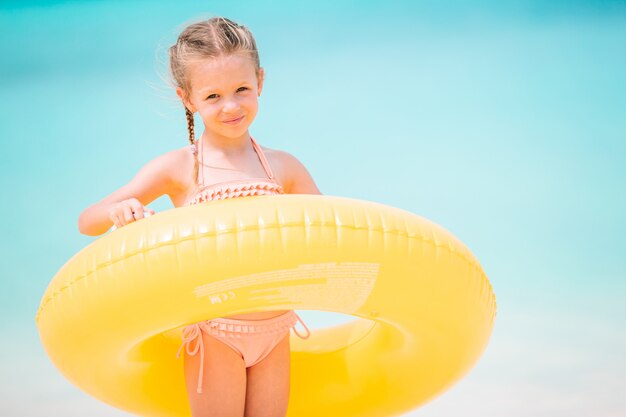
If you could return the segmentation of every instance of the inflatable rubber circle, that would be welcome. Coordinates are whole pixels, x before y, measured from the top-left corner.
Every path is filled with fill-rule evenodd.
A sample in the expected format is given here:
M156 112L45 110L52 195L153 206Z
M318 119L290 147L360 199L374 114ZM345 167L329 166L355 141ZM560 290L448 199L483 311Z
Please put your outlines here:
M481 355L492 332L496 307L493 291L479 263L462 243L442 228L414 214L380 204L345 198L314 195L280 195L230 199L165 211L102 236L74 256L58 272L44 294L36 319L42 343L51 360L70 381L91 395L115 407L143 416L190 416L184 383L183 360L175 360L183 326L207 319L251 312L289 309L330 311L355 316L359 319L341 326L314 330L308 340L292 338L291 391L288 416L367 417L400 415L433 398L467 373Z

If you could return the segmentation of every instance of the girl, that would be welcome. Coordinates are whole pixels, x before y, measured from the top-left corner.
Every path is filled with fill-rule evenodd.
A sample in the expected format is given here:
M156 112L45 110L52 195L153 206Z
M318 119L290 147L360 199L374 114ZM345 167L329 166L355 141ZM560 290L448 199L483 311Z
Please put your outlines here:
M177 94L185 108L188 125L190 146L174 150L156 158L144 166L128 184L82 212L78 220L80 232L89 235L102 235L113 225L121 227L154 213L146 205L166 193L176 207L213 200L251 195L288 194L321 194L306 168L293 156L286 152L262 147L249 135L249 128L256 116L264 78L254 38L248 29L226 18L217 17L189 25L180 35L175 45L169 47L170 67ZM300 318L292 310L260 312L220 318L187 326L183 332L185 381L193 416L247 417L284 416L288 406L290 363L289 332L291 328L301 337L294 327ZM204 131L196 142L194 134L194 115L197 111L204 124ZM247 333L232 331L240 328Z

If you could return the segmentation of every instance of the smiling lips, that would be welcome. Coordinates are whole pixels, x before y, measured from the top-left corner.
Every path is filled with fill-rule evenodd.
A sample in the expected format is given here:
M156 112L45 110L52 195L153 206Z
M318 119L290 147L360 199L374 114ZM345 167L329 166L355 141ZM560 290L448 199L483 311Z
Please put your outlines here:
M234 125L238 123L243 120L244 116L240 116L239 118L231 119L223 121L223 123L225 123L229 124Z

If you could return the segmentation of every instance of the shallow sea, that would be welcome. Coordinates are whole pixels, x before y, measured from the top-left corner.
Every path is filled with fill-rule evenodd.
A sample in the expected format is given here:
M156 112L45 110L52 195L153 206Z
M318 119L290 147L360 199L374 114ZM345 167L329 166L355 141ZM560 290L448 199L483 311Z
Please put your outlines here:
M435 221L457 235L476 255L490 278L498 299L498 317L490 344L476 367L452 389L408 416L613 417L626 415L626 331L626 192L626 3L622 1L441 1L366 2L324 0L300 4L286 2L104 1L5 1L0 4L0 183L5 203L1 205L0 320L0 413L4 416L127 416L89 397L68 383L49 361L39 342L34 317L41 297L52 275L76 252L94 239L77 233L77 216L84 208L126 183L148 159L186 143L185 114L166 80L165 50L185 23L202 16L225 15L248 25L256 35L267 76L258 116L251 132L261 144L293 153L306 165L323 193L375 201L405 209ZM304 311L301 316L315 327L334 325L349 317ZM165 198L151 205L157 212L172 207Z

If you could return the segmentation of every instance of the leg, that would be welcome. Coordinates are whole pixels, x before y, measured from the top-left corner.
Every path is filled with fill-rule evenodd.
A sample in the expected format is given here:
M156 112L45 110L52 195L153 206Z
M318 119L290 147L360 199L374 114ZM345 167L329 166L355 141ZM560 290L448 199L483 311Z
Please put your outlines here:
M185 379L190 406L193 417L242 417L244 412L246 389L246 370L244 362L240 355L227 345L202 331L202 335L205 351L203 381L203 394L197 394L198 375L200 364L200 355L190 356L185 353Z
M290 334L288 330L286 336L276 346L269 355L257 364L247 369L247 384L245 410L245 417L282 417L286 415L289 397L290 379Z

